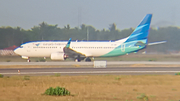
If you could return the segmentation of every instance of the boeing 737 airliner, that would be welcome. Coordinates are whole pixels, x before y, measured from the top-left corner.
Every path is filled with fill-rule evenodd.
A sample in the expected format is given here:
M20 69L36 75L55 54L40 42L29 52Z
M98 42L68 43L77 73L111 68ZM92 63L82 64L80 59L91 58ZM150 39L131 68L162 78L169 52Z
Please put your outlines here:
M29 59L31 57L49 57L53 60L66 60L64 59L69 58L73 59L78 62L85 59L85 61L91 61L90 57L107 57L118 56L133 52L137 52L137 51L142 49L146 47L147 45L151 45L157 44L164 43L164 41L160 42L150 43L148 44L147 41L152 15L153 14L147 14L137 27L132 33L129 37L120 40L109 42L110 41L105 42L99 41L91 41L83 42L85 41L75 42L76 41L71 42L71 37L68 42L62 41L42 41L30 42L22 44L22 45L14 50L14 52L22 56L22 58L27 59Z

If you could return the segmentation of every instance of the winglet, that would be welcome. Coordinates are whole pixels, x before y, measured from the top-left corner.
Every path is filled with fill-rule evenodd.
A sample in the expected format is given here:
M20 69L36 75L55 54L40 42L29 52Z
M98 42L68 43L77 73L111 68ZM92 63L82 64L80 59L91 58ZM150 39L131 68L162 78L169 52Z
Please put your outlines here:
M68 42L65 47L68 48L70 47L71 39L70 37L68 41Z

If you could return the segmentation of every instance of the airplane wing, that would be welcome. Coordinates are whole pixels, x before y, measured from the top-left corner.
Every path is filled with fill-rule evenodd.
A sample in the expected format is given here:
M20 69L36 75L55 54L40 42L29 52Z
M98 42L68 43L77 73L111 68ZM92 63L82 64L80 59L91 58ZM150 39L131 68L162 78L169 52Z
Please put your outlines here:
M155 42L149 43L146 45L153 45L165 43L168 41L158 41L160 42Z
M85 58L86 56L85 55L74 50L70 48L71 38L68 40L68 42L64 48L63 49L64 53L70 58L76 59L80 59L81 57L81 60Z

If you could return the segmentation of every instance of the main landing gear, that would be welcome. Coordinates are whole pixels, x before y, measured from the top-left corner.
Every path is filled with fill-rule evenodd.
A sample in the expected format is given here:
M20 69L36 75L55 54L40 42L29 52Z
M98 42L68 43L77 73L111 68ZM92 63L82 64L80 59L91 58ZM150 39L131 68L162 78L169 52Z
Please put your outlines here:
M84 60L86 62L91 62L91 59L88 57L85 58L83 57L78 56L78 57L73 60L76 62L81 62L79 61Z
M85 58L86 63L87 62L91 62L91 60L88 56L87 58Z
M76 57L75 62L80 62L81 60L77 58Z
M79 54L75 59L75 62L80 62L82 60Z
M91 60L88 56L88 58L85 58L85 62L91 62ZM75 61L76 62L81 62L81 59L80 58L76 58Z

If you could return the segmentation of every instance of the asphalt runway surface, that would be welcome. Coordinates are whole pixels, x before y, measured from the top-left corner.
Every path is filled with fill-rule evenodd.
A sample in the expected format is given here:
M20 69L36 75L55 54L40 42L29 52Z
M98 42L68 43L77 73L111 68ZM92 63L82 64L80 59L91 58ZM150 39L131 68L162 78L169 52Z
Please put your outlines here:
M67 65L65 66L70 65L68 66L75 65L89 66L93 66L94 62L76 62L72 61L74 62L70 61L72 62L66 61L59 61L61 62L57 61L59 62L0 62L0 65ZM127 64L147 64L151 65L149 64L153 65L151 64L156 65L180 65L180 62L170 62L168 61L164 62L148 61L107 61L107 65L113 66Z
M61 75L103 75L109 74L120 75L140 75L153 74L158 75L167 74L174 75L176 73L180 72L180 67L120 67L102 68L85 67L79 68L74 68L68 67L70 68L28 68L4 69L0 69L0 74L5 75L10 75L8 76L15 75L54 75L58 73Z

